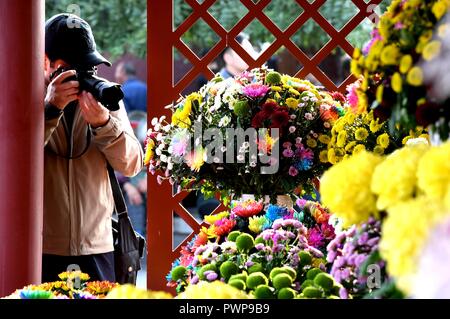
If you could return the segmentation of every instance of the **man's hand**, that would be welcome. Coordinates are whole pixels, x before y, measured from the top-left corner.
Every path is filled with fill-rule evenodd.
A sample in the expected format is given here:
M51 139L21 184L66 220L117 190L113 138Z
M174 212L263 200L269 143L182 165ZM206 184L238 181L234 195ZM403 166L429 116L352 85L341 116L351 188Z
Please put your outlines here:
M48 103L53 105L62 111L69 103L78 99L79 87L79 81L74 81L62 82L66 79L76 74L76 71L70 70L60 74L48 85L45 99L45 103Z
M140 205L143 203L143 199L142 196L139 191L134 185L129 182L126 182L123 187L126 193L131 205L139 206Z
M84 119L94 128L100 127L106 125L109 119L109 110L103 106L95 99L91 93L84 91L80 94L79 102L81 113Z

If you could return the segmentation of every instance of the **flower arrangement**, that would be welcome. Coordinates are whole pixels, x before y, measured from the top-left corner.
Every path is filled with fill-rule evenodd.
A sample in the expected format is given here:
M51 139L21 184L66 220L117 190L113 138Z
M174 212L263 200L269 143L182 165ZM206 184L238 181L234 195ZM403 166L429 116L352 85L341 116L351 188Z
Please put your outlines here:
M170 124L164 117L152 119L152 126L148 131L145 160L151 173L161 172L163 176L158 176L159 183L165 180L184 188L201 189L207 196L220 191L227 195L254 194L259 197L270 193L274 200L276 195L291 193L300 186L307 192L312 192L314 178L320 176L330 164L320 160L320 153L327 149L326 137L329 133L333 124L344 112L345 98L336 93L332 94L321 92L308 81L295 78L265 69L254 69L233 79L225 80L218 75L198 91L193 93L182 99L172 108L173 114Z
M385 265L385 261L380 258L379 253L379 243L381 236L381 222L371 217L367 222L357 226L355 224L345 231L337 235L335 239L329 243L328 248L327 261L332 264L330 273L343 287L340 291L340 297L344 299L351 298L401 297L401 293L395 289L381 288L391 286L392 281L388 278ZM376 279L381 282L372 282L369 277L370 273L369 266L371 271L375 271L380 277Z
M325 273L325 255L321 250L326 251L326 247L335 235L333 226L329 224L330 213L318 203L299 199L297 209L269 204L264 208L260 200L233 201L231 211L205 217L210 226L206 227L181 250L181 257L174 262L172 269L167 278L169 286L176 286L179 293L198 283L222 281L251 295L256 298L312 298L337 297L340 287L329 274Z
M351 155L359 152L363 150L367 150L379 155L388 154L402 145L402 140L406 138L396 131L394 136L389 133L388 122L381 122L373 116L373 111L360 113L356 113L352 111L348 111L345 115L337 120L333 126L331 132L331 138L328 144L328 150L321 153L321 160L325 162L327 161L334 164ZM427 137L427 134L422 134L421 137Z
M89 281L89 275L80 271L74 271L61 273L57 276L62 280L59 281L44 283L37 285L29 285L17 290L7 298L32 299L50 299L54 298L61 299L93 299L104 298L111 290L119 285L119 284L106 281ZM80 287L75 287L74 282L76 278L80 280Z
M220 281L208 282L203 281L197 285L192 285L186 288L184 292L180 294L175 298L180 299L249 299L252 297L241 290L234 287L226 284Z
M417 270L417 265L426 242L432 229L450 213L450 207L447 200L450 192L450 167L448 163L450 156L450 142L437 146L430 146L426 144L410 144L384 157L380 157L364 151L340 162L332 167L324 176L321 187L323 203L332 209L349 224L354 223L362 223L372 216L382 221L382 230L379 250L382 258L386 261L388 274L393 278L400 289L407 294L411 294Z
M373 37L363 51L355 50L351 67L353 73L358 76L363 75L359 88L352 88L354 97L358 97L358 109L363 111L372 108L376 117L383 121L389 118L391 132L397 128L408 131L418 126L426 127L432 125L438 130L444 140L449 137L450 124L450 114L447 107L448 101L438 101L430 92L430 85L424 81L424 73L426 65L421 66L421 62L429 62L439 57L442 44L443 31L449 26L441 21L450 7L450 1L446 0L394 0L386 12L381 18L376 29L372 33ZM444 119L443 123L439 122Z

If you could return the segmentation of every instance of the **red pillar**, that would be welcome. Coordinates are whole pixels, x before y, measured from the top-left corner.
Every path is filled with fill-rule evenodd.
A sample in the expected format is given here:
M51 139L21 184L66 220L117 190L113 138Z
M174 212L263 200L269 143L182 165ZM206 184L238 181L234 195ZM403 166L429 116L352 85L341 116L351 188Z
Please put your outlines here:
M171 103L173 94L172 81L172 23L173 1L147 0L148 40L148 99L149 103L147 112L149 124L153 117L159 117L164 114L171 115L163 106ZM155 176L149 175L148 183L147 246L148 250L147 265L147 288L154 290L167 290L165 276L171 270L171 263L175 255L172 251L172 209L175 205L171 192L171 186L168 182L158 185Z
M18 1L0 0L0 85L1 94L0 101L0 298L27 284L40 283L42 243L43 185L43 136L44 130L43 107L44 80L43 75L44 53L44 0L22 0Z

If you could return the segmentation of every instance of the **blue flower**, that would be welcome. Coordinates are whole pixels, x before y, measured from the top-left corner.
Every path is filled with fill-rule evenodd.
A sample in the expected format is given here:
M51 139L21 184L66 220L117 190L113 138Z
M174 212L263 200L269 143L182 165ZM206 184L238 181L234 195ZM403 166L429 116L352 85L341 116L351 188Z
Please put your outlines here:
M269 205L265 217L271 222L284 217L285 216L289 214L289 212L287 208L279 206L273 205Z
M312 168L313 164L313 163L312 159L304 158L298 161L294 164L295 168L296 168L300 171L306 171Z

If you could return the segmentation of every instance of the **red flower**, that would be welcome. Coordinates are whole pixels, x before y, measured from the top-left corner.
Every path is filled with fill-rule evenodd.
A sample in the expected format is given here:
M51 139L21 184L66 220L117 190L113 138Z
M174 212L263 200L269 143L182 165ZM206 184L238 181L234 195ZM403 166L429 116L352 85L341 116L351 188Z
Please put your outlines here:
M241 203L236 206L232 209L233 213L240 217L247 218L251 217L260 213L263 208L263 203L261 202L251 201Z
M272 114L275 110L279 108L279 106L274 102L266 102L262 107L262 111L268 114L268 115Z
M264 127L264 121L268 120L270 115L263 111L260 111L253 117L251 125L253 126L251 127L257 128Z
M336 92L332 92L331 95L333 98L335 100L339 102L344 104L346 101L345 97L342 93L335 91Z
M280 108L278 109L281 109L276 111L272 114L271 119L271 123L270 128L283 128L287 126L289 122L290 117L287 111Z
M329 104L322 104L320 107L320 115L322 120L327 121L334 121L338 119L339 117L338 111L337 111L336 107L328 105Z
M236 224L236 222L237 221L225 218L215 222L214 227L214 232L217 236L222 237L220 236L228 235L232 230Z
M425 127L436 122L439 119L440 115L440 107L436 104L428 102L418 106L415 113L417 124Z

